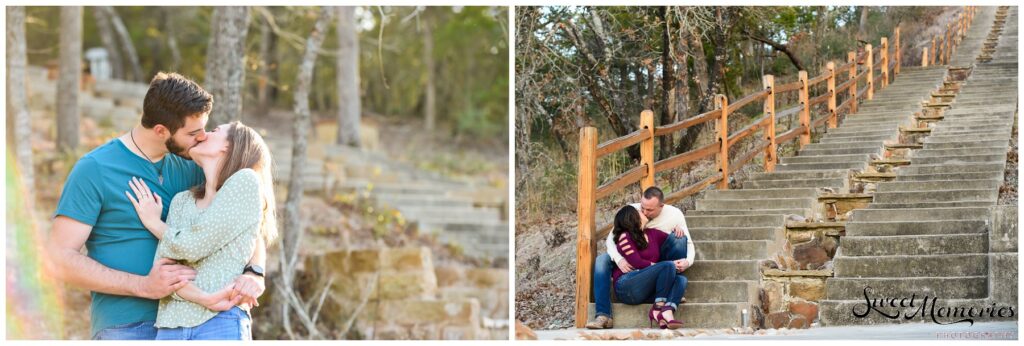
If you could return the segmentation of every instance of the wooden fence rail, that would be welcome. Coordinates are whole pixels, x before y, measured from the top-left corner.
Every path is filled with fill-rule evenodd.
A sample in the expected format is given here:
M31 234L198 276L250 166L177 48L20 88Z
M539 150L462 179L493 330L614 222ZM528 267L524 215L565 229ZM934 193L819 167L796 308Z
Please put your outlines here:
M887 37L881 38L877 49L868 43L861 54L849 51L846 64L838 67L831 60L820 75L810 78L806 71L799 71L797 81L776 86L774 76L766 75L762 77L763 89L745 96L731 103L725 95L716 95L714 110L678 122L656 126L653 112L647 109L641 113L639 129L626 135L598 144L598 133L596 127L585 127L580 130L577 212L578 216L575 324L580 329L586 322L588 305L591 300L592 272L597 239L603 239L613 229L610 223L597 227L595 221L596 201L639 182L642 190L655 185L655 174L714 156L717 171L699 181L667 195L664 202L672 203L700 192L712 185L721 190L729 189L729 176L756 158L763 155L764 170L772 173L777 163L778 146L794 140L801 149L810 142L812 130L827 124L828 129L837 127L839 113L852 114L857 111L857 103L862 99L872 100L876 88L885 88L899 75L902 58L899 27L894 29L894 47L890 47ZM654 139L712 121L715 127L715 141L707 145L657 161L654 154ZM973 17L974 7L965 7L940 41L938 36L934 37L931 46L922 49L922 65L934 64L937 48L942 54L938 57L943 64L948 62L952 50L963 36ZM640 148L640 163L598 186L597 162L600 158L639 144ZM745 127L729 134L730 116L743 107L761 101L763 115ZM762 133L752 150L735 158L730 158L730 149L738 142L757 133ZM798 92L799 105L776 114L776 96L790 92ZM799 116L799 125L781 134L776 133L776 120L794 115ZM824 82L826 87L820 95L811 95L813 89ZM826 112L814 112L814 107L827 101ZM844 94L841 104L836 98ZM837 78L845 78L838 85Z

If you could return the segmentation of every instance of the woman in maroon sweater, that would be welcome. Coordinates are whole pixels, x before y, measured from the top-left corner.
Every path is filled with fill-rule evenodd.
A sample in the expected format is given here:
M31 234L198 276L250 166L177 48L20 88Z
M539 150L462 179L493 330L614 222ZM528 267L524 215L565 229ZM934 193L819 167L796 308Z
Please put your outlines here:
M661 328L677 329L682 327L682 322L675 320L673 314L678 308L678 304L684 295L688 278L676 272L675 264L671 261L658 262L661 244L667 239L667 233L654 229L643 229L648 219L633 206L625 206L616 213L613 233L617 249L635 270L625 273L616 267L613 272L613 284L616 296L623 303L637 305L652 301L654 302L647 316L651 322L657 321Z

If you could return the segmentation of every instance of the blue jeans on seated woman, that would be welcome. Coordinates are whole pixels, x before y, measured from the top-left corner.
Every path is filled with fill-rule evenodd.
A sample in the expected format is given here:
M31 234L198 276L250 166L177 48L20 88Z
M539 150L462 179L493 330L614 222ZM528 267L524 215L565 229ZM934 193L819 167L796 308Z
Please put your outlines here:
M251 320L249 313L236 306L229 310L221 312L209 320L195 327L163 328L158 328L156 339L159 340L252 340L251 333Z
M620 276L615 285L615 293L617 298L625 304L636 305L647 303L653 300L655 303L664 302L674 309L678 309L678 304L685 293L687 278L681 274L677 274L674 262L670 261L661 261L641 270L635 270Z
M607 253L597 256L595 261L593 274L594 276L593 291L595 304L595 316L603 315L610 318L612 313L611 308L611 281L612 273L616 264L612 261ZM660 248L660 261L672 261L687 257L687 236L677 237L672 232Z

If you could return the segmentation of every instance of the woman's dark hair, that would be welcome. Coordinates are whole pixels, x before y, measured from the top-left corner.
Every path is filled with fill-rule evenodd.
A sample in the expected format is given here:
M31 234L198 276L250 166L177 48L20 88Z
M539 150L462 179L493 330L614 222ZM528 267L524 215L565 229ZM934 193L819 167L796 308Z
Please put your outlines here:
M634 207L627 205L620 209L615 216L613 232L613 236L617 243L621 233L627 233L636 245L640 251L647 247L648 243L641 225L640 212Z

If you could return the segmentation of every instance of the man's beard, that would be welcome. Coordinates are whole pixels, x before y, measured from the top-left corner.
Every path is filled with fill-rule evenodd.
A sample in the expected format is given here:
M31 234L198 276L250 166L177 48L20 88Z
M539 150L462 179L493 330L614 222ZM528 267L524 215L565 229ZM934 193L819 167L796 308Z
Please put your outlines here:
M166 147L169 152L190 160L191 158L188 153L188 148L180 146L175 142L173 136L164 143Z

